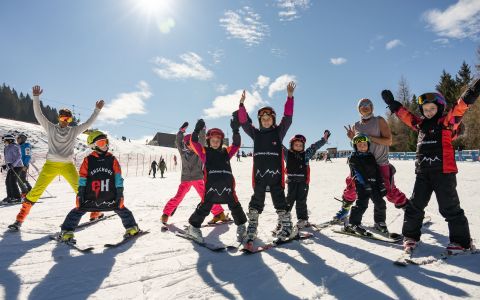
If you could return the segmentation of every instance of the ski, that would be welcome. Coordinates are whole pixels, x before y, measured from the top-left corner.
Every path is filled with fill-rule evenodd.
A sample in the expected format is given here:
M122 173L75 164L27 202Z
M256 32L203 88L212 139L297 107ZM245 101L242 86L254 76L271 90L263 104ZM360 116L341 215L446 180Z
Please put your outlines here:
M234 223L233 219L229 219L225 221L222 221L214 223L209 223L201 225L202 228L207 227L215 227L221 225L230 224Z
M306 239L310 238L314 236L313 233L305 232L300 232L292 238L286 240L282 240L276 239L273 241L264 245L255 247L252 241L245 243L240 249L243 253L248 254L253 254L257 253L274 248L278 246L283 245L289 243L293 241L297 241Z
M95 247L91 247L83 248L76 245L76 241L69 241L71 242L66 241L62 241L59 234L54 234L56 235L50 235L49 237L50 239L62 244L64 244L82 253L87 253L91 252L94 248Z
M76 227L76 230L84 228L92 225L101 221L103 221L112 217L116 216L116 214L111 214L113 215L104 215L103 217L95 219L91 221L87 221L80 224Z
M178 229L175 233L176 236L186 239L204 247L212 251L217 252L222 251L226 249L226 246L222 244L213 244L206 242L200 242L194 239L184 231L180 229Z
M398 259L394 261L394 264L400 266L406 266L410 264L413 265L424 265L433 263L438 261L445 260L456 257L461 256L476 254L480 254L480 249L476 249L472 251L466 251L462 253L452 254L447 251L445 251L435 256L414 257L413 252L404 252Z
M332 231L338 233L356 237L370 239L376 240L389 243L397 243L403 240L401 235L396 239L386 237L382 235L380 235L370 231L367 231L369 235L361 235L344 231L343 227L342 229L338 230L336 229L332 229Z
M109 248L115 248L117 247L125 244L140 237L149 233L151 232L149 230L145 230L145 231L140 230L136 235L125 237L119 242L115 243L110 243L104 244L104 247Z
M310 223L312 229L316 231L320 231L324 229L333 225L342 225L344 224L342 221L334 219L321 223L317 224L314 223Z
M16 202L10 202L0 201L0 207L7 207L16 205L21 204L22 204L22 201ZM42 203L42 201L38 201L35 203Z

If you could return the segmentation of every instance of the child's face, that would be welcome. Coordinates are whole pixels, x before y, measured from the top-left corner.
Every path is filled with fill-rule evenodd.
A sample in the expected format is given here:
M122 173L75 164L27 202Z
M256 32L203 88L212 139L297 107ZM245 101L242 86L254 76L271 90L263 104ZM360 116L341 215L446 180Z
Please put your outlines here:
M364 153L368 151L368 142L360 142L356 144L357 150L359 152L360 152Z
M423 108L422 106L424 116L428 119L430 119L436 115L438 110L438 108L436 104L432 103L427 103L423 104Z
M269 128L273 126L273 119L271 115L263 114L265 115L261 116L261 119L260 119L262 127L265 128Z
M303 151L303 143L300 141L294 141L293 143L293 147L292 147L294 151L300 152Z
M212 147L214 149L219 149L220 145L221 145L221 141L220 137L216 136L212 136L210 139L210 147Z

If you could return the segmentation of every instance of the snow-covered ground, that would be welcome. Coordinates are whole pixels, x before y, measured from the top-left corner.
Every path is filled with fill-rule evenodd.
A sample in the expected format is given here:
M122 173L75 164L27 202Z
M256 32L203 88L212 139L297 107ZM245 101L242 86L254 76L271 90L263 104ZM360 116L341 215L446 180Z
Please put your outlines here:
M56 232L68 212L74 205L74 194L63 179L54 181L47 190L58 198L46 199L34 206L20 233L6 232L7 225L14 221L18 206L0 208L0 249L0 299L223 299L228 298L263 299L427 299L480 298L480 255L464 256L423 266L398 267L391 263L401 253L401 246L360 239L334 233L329 228L302 242L294 242L254 255L224 252L214 252L180 238L169 232L161 233L159 220L163 206L175 193L180 179L180 172L167 172L165 180L132 174L125 179L125 203L133 212L141 228L149 229L152 233L122 247L106 250L102 244L119 240L124 230L117 216L75 233L79 245L96 247L92 254L82 254L49 240L48 234ZM311 222L319 222L330 219L341 205L332 198L341 194L348 169L343 158L332 163L312 162L310 194L308 202ZM469 220L472 237L480 238L480 178L480 163L459 163L458 190L462 205ZM439 254L448 242L448 226L438 212L436 201L433 196L426 213L432 216L433 224L423 230L422 243L418 251L425 256ZM237 184L237 193L244 208L247 208L252 191L250 178L252 162L250 157L238 162L233 158L232 165ZM395 161L397 186L409 196L415 179L413 161ZM192 189L170 220L182 229L199 200L198 196ZM264 241L271 239L269 232L275 226L276 216L270 199L267 195L265 212L260 216L259 237ZM207 241L230 243L234 239L235 225L224 225L202 230ZM388 204L387 221L391 231L400 232L404 213ZM121 142L115 145L119 152L146 152L144 146ZM372 207L364 215L364 223L370 226L373 222ZM0 130L13 122L0 120ZM6 195L5 190L0 188L0 199ZM175 153L171 150L160 149L165 153ZM0 180L5 180L2 172Z

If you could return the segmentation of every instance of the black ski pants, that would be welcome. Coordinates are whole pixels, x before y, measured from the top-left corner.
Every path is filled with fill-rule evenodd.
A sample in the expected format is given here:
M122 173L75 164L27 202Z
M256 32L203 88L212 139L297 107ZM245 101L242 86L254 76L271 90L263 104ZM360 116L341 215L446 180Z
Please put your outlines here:
M288 184L287 201L288 209L286 210L291 211L296 203L296 214L298 220L308 220L307 198L309 189L309 185L305 181L301 182L290 181Z
M363 185L357 182L356 183L356 187L357 199L354 206L351 209L349 220L349 223L353 225L361 225L363 215L368 207L369 198L371 199L374 205L374 222L377 223L386 221L386 203L380 193L378 187L373 187L371 191L367 191Z
M189 219L189 224L195 227L199 228L202 224L206 217L210 214L212 207L215 203L207 199L202 201L197 207L194 212ZM239 201L231 199L233 200L227 200L226 203L221 204L227 204L231 212L234 222L237 226L247 223L247 218Z
M260 213L262 213L264 208L265 202L266 191L268 186L272 199L274 207L277 211L280 210L287 210L288 208L286 199L284 189L280 181L275 184L271 184L267 185L265 182L260 181L256 181L254 187L254 193L251 198L249 205L249 208L252 208L256 210Z
M21 167L17 167L12 169L8 169L6 178L5 182L7 193L7 197L15 199L19 199L20 197L20 192L17 184L18 180L17 176L21 170L23 168Z

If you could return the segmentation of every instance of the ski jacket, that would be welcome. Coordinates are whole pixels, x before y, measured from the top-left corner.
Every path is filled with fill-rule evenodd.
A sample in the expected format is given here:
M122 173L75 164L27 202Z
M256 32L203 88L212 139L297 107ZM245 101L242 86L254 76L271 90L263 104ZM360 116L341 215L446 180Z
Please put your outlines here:
M294 97L289 97L285 103L284 114L281 121L278 126L274 125L268 129L264 128L257 129L252 123L243 104L240 104L238 114L239 121L245 133L251 137L254 143L252 184L255 185L256 182L261 182L267 185L276 184L280 184L285 187L284 174L284 164L282 142L292 122L294 102Z
M4 156L5 164L9 164L14 168L18 167L22 167L24 166L22 160L21 150L19 145L15 143L11 143L11 144L6 145L4 149Z
M375 157L371 152L362 153L357 151L352 153L348 160L348 162L351 172L351 177L355 179L356 183L361 185L367 190L377 189L380 191L386 191L384 185L381 173Z
M286 162L286 170L288 182L296 181L302 182L306 182L308 185L310 181L310 171L309 162L315 154L317 150L321 148L327 141L323 138L315 143L310 146L310 147L303 151L299 152L294 151L283 146L284 158Z
M21 144L20 144L22 160L24 166L28 167L31 159L31 147L30 143L26 142Z
M37 120L47 133L48 139L48 147L47 160L55 162L72 162L74 153L74 148L77 137L91 126L96 119L100 111L100 110L96 108L88 120L84 123L77 126L68 126L64 128L60 127L60 125L51 123L42 113L40 103L39 96L33 96L33 102L34 114Z
M468 109L468 105L460 98L448 112L445 116L439 118L437 123L427 128L422 127L423 123L428 121L409 112L404 106L399 103L399 107L395 112L398 118L413 130L418 132L415 169L416 174L428 172L454 173L458 172L455 159L455 151L452 142L456 137L459 126L465 113Z
M198 143L198 137L194 131L191 138L191 144L196 154L205 165L204 171L205 193L202 201L209 201L213 203L228 203L232 201L239 202L235 192L235 182L230 164L230 160L239 149L241 142L241 138L239 133L233 133L232 141L232 145L226 148L216 149L209 147L205 147Z
M190 147L186 146L183 140L184 136L184 131L180 130L177 134L176 139L176 145L179 152L182 164L181 181L191 181L203 179L204 176L203 171L203 164L199 157L195 153ZM205 145L205 130L202 130L199 135L199 141L201 145Z

